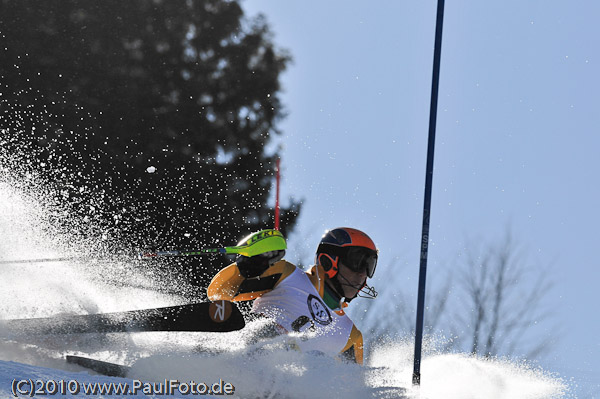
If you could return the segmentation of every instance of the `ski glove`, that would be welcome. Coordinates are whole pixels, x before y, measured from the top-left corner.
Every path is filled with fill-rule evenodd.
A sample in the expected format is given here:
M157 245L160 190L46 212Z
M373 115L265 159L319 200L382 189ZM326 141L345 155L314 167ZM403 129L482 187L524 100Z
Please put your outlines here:
M285 254L285 250L280 250L276 251L272 251L250 257L243 256L241 255L236 258L236 263L241 275L246 278L258 277L272 265L282 259Z

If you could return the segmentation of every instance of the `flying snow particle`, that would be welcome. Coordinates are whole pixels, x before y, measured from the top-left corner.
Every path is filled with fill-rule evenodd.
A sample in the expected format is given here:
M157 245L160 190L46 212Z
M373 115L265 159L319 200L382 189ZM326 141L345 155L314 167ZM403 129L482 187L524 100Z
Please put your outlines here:
M147 168L146 171L146 172L150 173L154 173L156 171L156 167L152 166L151 166Z

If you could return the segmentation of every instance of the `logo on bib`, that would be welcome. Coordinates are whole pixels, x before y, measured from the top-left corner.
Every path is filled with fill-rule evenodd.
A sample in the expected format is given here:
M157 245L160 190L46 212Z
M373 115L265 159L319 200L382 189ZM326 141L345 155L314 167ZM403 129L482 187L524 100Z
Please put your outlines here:
M308 307L313 319L318 323L322 325L327 325L331 323L332 319L329 311L326 306L321 299L311 294L308 297L307 304L308 302Z

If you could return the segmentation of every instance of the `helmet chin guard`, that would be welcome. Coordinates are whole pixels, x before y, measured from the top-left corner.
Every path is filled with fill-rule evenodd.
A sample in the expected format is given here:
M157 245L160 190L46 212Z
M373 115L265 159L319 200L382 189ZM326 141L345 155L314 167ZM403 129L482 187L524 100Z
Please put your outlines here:
M375 299L379 293L373 287L369 286L366 282L360 287L352 284L340 274L339 274L331 280L333 284L336 288L337 291L338 289L343 297L343 286L348 286L357 289L357 293L351 298L345 297L345 302L349 302L355 298L358 297L370 299ZM344 282L340 281L342 280L347 280Z
M371 299L375 299L378 295L378 292L373 288L375 287L370 286L365 283L365 285L358 291L357 296L363 298Z

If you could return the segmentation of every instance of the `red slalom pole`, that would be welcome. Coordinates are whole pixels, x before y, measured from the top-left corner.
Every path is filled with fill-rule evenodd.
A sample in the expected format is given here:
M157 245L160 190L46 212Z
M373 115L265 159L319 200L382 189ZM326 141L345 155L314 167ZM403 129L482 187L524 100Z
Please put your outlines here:
M280 227L280 207L279 203L280 183L280 158L278 158L276 162L276 191L275 214L275 222L274 229L279 231Z

